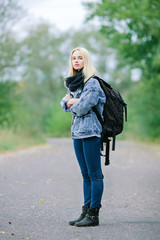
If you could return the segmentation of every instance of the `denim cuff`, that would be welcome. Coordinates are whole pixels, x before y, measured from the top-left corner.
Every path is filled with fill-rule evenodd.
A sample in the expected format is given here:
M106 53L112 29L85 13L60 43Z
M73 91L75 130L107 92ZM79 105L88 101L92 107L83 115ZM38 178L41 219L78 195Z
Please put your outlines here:
M61 103L62 109L66 112L71 112L70 108L68 108L67 109L66 104L69 100L61 100L60 105Z

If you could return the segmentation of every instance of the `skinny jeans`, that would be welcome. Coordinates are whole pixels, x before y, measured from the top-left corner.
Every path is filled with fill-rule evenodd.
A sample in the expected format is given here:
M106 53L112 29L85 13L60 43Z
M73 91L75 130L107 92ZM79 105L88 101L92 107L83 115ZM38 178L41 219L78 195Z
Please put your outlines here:
M83 187L84 201L84 205L88 203L90 203L90 208L99 207L101 207L101 202L103 191L103 180L101 167L100 146L101 139L98 137L91 137L89 138L77 139L73 139L75 153L78 161L83 179Z

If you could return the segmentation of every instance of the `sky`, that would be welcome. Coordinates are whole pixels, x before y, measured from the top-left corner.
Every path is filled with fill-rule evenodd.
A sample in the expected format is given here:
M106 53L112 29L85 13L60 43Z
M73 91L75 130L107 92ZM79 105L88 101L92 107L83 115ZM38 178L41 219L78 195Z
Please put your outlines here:
M55 25L59 30L64 31L65 31L73 27L75 29L76 29L83 25L87 12L87 11L83 5L82 6L82 1L84 2L88 2L91 0L19 0L20 4L22 5L24 9L26 9L28 13L32 16L32 20L37 19L42 19L49 22L50 23Z

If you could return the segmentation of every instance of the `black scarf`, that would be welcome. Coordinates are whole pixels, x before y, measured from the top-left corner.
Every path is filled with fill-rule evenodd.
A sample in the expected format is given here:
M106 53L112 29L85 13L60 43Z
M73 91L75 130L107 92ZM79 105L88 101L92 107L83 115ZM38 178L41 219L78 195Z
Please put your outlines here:
M67 88L69 88L69 90L74 92L76 89L82 86L83 89L84 83L84 75L82 71L82 70L78 71L77 70L76 74L75 74L72 76L65 79Z

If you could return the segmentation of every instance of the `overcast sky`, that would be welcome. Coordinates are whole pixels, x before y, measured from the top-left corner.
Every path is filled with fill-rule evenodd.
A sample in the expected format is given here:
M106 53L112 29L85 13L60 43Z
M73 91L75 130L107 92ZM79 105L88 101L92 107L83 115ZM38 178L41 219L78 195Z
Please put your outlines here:
M88 2L91 0L19 0L20 4L33 16L33 19L38 19L40 18L48 21L53 24L55 24L61 31L74 27L75 29L80 27L83 23L87 12L83 5L80 3L84 2Z

